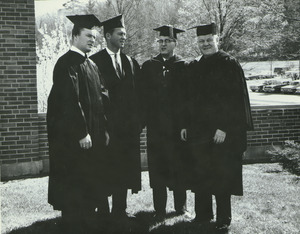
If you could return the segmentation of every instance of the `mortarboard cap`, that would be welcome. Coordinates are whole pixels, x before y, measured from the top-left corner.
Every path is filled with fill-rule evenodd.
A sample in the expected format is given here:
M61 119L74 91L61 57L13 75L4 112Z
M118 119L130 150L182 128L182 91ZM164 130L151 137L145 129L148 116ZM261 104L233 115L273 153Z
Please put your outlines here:
M177 39L177 33L181 33L186 31L179 29L173 27L169 25L164 25L162 26L161 26L157 28L156 28L152 30L158 31L160 32L159 36L168 36L172 38Z
M102 26L104 27L104 31L105 33L110 30L116 28L125 28L124 23L122 16L123 15L119 15L115 17L114 17L102 22L101 25Z
M196 34L197 32L197 36L210 34L215 35L217 34L217 27L215 23L210 23L212 24L203 25L195 26L191 28L188 29L192 29L195 28L197 29Z
M96 26L101 26L101 22L99 20L95 15L91 14L89 15L75 15L65 16L75 25L73 26L81 27L89 29L91 29Z

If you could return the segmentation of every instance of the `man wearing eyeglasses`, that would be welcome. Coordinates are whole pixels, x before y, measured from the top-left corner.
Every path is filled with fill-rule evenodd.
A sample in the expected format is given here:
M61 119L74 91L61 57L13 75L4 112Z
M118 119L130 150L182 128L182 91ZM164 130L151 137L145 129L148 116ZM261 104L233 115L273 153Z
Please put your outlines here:
M166 214L167 186L174 192L174 203L176 214L188 216L186 209L186 191L180 188L178 181L179 174L178 167L178 160L181 142L180 141L180 130L178 124L179 109L180 103L181 85L184 81L185 67L184 61L178 56L173 53L177 45L177 34L185 31L166 25L153 29L159 32L158 45L160 53L155 57L145 62L142 66L142 77L141 77L144 108L144 119L147 129L147 147L148 165L150 180L150 185L153 190L153 200L155 212L154 218L158 221L163 220Z

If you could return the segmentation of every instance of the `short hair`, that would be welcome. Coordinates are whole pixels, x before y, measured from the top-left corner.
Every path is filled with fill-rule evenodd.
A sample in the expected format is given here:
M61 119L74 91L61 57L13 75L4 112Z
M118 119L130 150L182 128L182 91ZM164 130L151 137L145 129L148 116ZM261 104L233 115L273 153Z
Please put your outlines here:
M74 25L73 29L72 30L72 37L74 37L78 35L80 35L81 31L85 28L83 27L82 27Z
M115 29L116 28L111 28L113 29L105 30L104 31L104 37L106 40L106 35L108 32L111 36L112 35Z

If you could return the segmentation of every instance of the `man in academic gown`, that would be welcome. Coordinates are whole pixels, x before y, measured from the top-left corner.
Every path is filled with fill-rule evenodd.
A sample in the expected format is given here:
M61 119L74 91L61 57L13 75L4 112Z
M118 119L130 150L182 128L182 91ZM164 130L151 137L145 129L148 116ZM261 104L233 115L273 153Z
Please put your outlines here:
M200 59L196 60L189 64L190 82L190 90L189 109L186 126L181 133L182 140L187 140L190 151L185 160L184 164L189 164L190 169L186 179L186 186L195 192L195 204L196 216L195 221L202 224L208 222L213 218L212 203L212 195L215 195L217 208L216 215L217 228L222 229L228 229L231 222L231 195L243 195L242 178L242 156L247 147L246 136L246 131L253 129L248 93L243 71L237 60L223 51L218 49L218 38L216 25L214 23L207 25L196 26L197 32L198 45L202 55Z
M106 122L105 111L103 107L103 101L105 97L102 93L103 87L100 80L100 74L96 65L86 56L94 45L96 33L92 28L100 25L99 20L93 15L76 15L66 17L75 24L72 31L72 45L69 51L59 58L55 66L53 74L53 85L48 99L47 120L50 160L50 167L48 201L56 211L61 209L64 227L66 228L65 233L87 233L88 223L95 218L95 208L106 199L109 194L106 180L108 171L107 170L108 160L105 148L109 140L109 136L106 130Z
M126 39L126 31L122 17L122 15L115 17L102 22L104 29L104 36L108 47L91 56L91 59L95 62L99 69L107 87L110 100L110 105L108 119L109 124L112 128L112 132L110 136L110 141L109 150L112 163L111 185L113 190L112 199L112 214L116 219L125 218L129 215L126 211L127 205L127 189L131 189L135 193L141 189L141 170L140 147L140 134L141 130L138 99L138 91L137 87L138 83L137 76L140 69L136 60L122 53L121 49L124 47Z
M166 214L167 191L167 187L174 191L174 203L176 214L179 215L187 214L186 205L186 191L179 186L180 167L178 158L181 153L181 148L179 120L180 107L182 104L182 100L181 96L185 81L186 70L185 63L179 56L174 54L174 50L177 45L177 34L185 31L167 25L153 29L159 32L158 44L160 53L152 59L148 60L142 65L141 76L141 87L142 101L144 109L143 115L145 124L147 128L147 147L148 167L150 179L150 185L153 190L153 200L155 212L155 218L160 220L164 218Z

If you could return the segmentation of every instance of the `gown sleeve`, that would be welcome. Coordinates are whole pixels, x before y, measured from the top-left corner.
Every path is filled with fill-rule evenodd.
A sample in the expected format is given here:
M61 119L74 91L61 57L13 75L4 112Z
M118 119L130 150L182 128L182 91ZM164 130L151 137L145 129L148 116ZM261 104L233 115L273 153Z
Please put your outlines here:
M83 138L88 134L86 121L85 116L83 110L79 101L79 81L80 71L79 67L73 66L67 66L59 63L54 67L52 95L53 96L51 105L56 117L55 120L57 131L61 137L71 139L78 141Z

